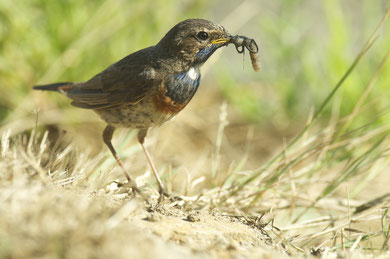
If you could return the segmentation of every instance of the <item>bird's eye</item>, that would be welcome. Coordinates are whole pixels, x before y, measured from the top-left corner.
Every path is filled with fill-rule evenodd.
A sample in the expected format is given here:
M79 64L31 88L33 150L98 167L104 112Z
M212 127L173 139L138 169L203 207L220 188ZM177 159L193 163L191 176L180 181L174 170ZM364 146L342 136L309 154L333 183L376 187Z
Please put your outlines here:
M209 37L208 33L204 31L201 31L197 33L197 38L199 38L201 40L207 40Z

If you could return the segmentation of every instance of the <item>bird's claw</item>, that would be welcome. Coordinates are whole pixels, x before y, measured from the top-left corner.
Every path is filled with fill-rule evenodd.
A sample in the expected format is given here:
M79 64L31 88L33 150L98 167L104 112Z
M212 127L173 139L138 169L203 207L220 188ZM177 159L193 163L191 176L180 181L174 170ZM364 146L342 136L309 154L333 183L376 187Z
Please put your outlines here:
M164 200L164 196L165 197L169 198L170 196L170 194L163 188L159 188L159 196L158 203L160 203Z

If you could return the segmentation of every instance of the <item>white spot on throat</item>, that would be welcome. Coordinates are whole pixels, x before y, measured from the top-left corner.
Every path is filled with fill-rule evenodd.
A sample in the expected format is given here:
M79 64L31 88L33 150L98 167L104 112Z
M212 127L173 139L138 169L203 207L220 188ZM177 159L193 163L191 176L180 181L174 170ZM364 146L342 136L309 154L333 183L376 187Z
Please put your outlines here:
M196 80L198 78L199 74L197 70L192 67L191 67L187 73L188 77L193 80Z

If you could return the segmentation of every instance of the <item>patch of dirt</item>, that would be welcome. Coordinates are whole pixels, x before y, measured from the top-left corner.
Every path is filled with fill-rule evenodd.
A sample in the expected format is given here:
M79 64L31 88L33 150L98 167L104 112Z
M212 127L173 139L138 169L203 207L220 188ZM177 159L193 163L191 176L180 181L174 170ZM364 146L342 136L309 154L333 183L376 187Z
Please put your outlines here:
M271 250L272 246L272 241L265 231L245 224L239 219L214 211L210 213L205 211L197 212L185 212L180 208L169 206L172 204L166 204L152 208L149 208L147 212L138 213L128 218L129 221L144 231L149 231L166 241L171 242L189 248L196 254L206 254L217 257L229 257L235 255L243 254L252 249L258 249Z
M50 185L45 185L38 181L32 180L20 174L12 184L4 182L0 187L0 258L155 258L235 258L258 257L271 258L287 256L273 242L261 225L251 225L244 217L228 215L216 210L208 211L196 211L184 209L181 199L166 199L160 206L154 201L152 206L130 194L119 192L115 194L70 187L66 188Z
M125 212L123 219L124 224L130 224L138 229L139 233L151 235L157 239L162 240L171 246L173 245L183 248L195 257L200 256L203 258L236 258L236 256L266 255L283 256L283 252L278 245L274 243L267 230L268 224L264 223L260 217L255 218L241 215L233 215L222 212L217 209L210 210L193 210L188 208L187 203L181 197L175 196L166 199L161 203L157 203L158 196L154 196L152 200L152 205L139 200L136 207L134 204L130 210L126 209L126 204L122 207ZM131 197L125 192L127 186L119 185L117 188L111 184L110 188L110 192L120 193L118 197L121 199L127 199Z

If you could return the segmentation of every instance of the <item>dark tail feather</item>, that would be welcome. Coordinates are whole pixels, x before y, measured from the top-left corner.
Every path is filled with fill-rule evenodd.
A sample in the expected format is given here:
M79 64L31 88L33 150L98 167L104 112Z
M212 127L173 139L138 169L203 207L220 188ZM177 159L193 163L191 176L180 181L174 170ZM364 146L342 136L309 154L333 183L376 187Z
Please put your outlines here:
M56 83L52 84L42 85L34 86L33 89L36 90L52 91L61 92L68 91L73 83L69 82L63 82L59 83Z

